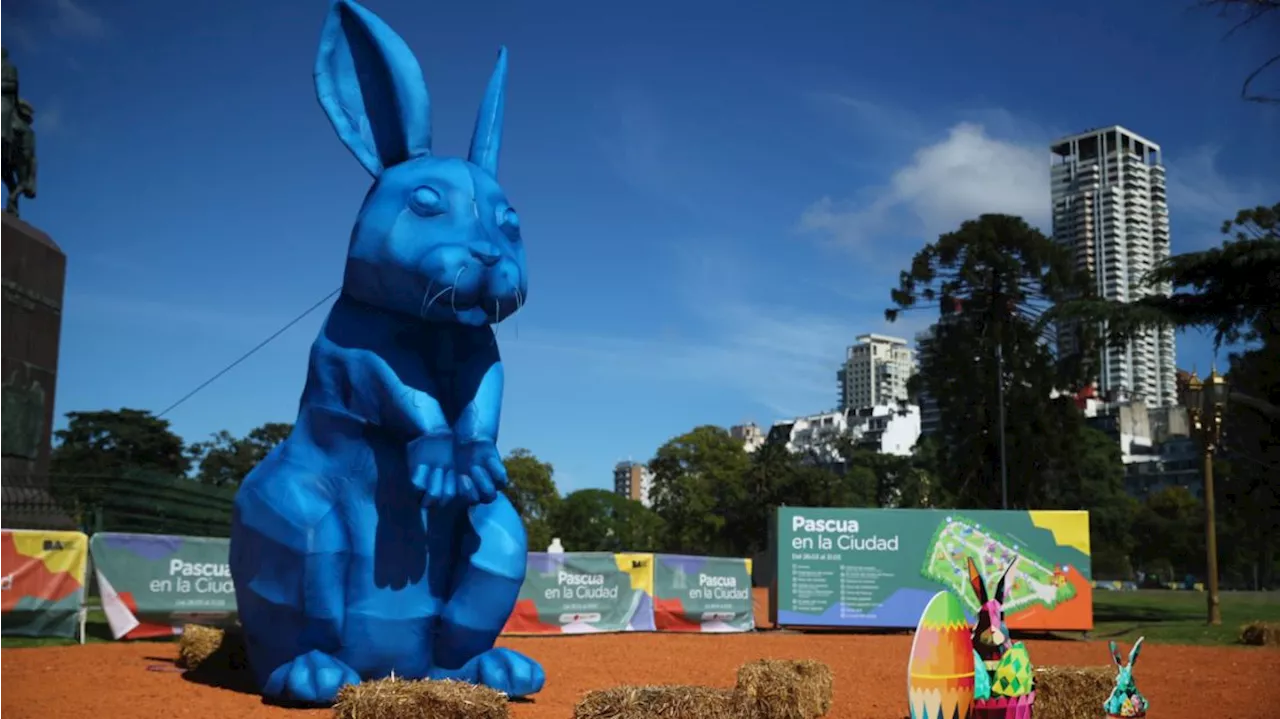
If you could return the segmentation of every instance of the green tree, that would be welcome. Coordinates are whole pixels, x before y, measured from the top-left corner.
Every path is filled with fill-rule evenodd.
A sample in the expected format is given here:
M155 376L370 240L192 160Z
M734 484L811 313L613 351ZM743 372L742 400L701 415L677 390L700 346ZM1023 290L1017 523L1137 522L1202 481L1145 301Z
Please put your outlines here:
M111 475L133 470L153 471L174 476L185 476L190 468L190 461L185 452L183 439L172 432L168 421L156 417L146 410L123 408L119 410L79 411L67 413L68 427L54 432L56 440L51 459L51 467L57 475Z
M252 430L245 437L237 438L225 430L213 434L209 440L191 445L187 451L196 469L197 479L203 483L218 486L236 486L266 457L269 452L288 437L293 428L293 423L267 423Z
M919 372L911 384L914 393L925 390L936 399L941 416L936 462L947 470L939 474L938 499L964 507L1001 507L1000 454L997 416L1000 386L1004 387L1009 497L1011 507L1041 507L1035 496L1041 489L1046 466L1070 464L1071 456L1062 454L1058 438L1077 427L1061 426L1069 415L1054 410L1053 390L1080 387L1088 375L1091 339L1082 328L1074 336L1083 351L1059 357L1047 345L1052 326L1045 317L1046 309L1067 297L1088 295L1091 282L1077 271L1067 251L1015 216L986 214L926 245L914 258L909 269L901 273L899 287L891 293L895 307L886 311L887 319L895 320L900 312L925 306L962 307L934 326L931 338L921 343Z
M740 491L724 492L725 504L721 510L724 524L720 534L725 555L751 557L768 548L769 526L773 521L776 508L783 505L821 507L854 507L871 506L874 502L875 477L863 467L854 467L838 472L827 466L817 466L811 457L800 457L788 451L786 434L776 429L769 433L764 444L753 453L743 474Z
M1224 415L1224 439L1219 461L1214 462L1220 566L1224 579L1245 586L1271 587L1276 585L1280 544L1280 482L1275 481L1280 472L1280 417L1267 409L1280 404L1280 336L1273 325L1257 323L1260 340L1254 347L1231 355L1228 376L1233 400ZM1252 402L1235 401L1242 395L1257 400Z
M925 462L914 456L901 456L881 453L857 447L847 440L842 442L841 453L844 459L847 474L854 474L866 478L853 481L858 488L864 506L876 506L890 508L925 508L934 506L937 481Z
M1133 569L1130 556L1135 543L1132 528L1139 503L1126 492L1125 475L1119 441L1096 429L1086 426L1079 412L1067 403L1059 402L1055 407L1060 416L1057 426L1064 428L1055 455L1059 460L1045 467L1043 492L1036 501L1043 507L1087 510L1090 514L1090 528L1093 569L1095 576L1126 580L1131 578Z
M569 494L553 509L551 524L557 536L568 551L639 552L659 551L663 532L663 521L657 514L636 501L603 489L582 489Z
M721 427L705 425L672 439L659 448L654 458L648 465L654 476L651 493L654 509L666 524L665 549L673 552L727 556L740 555L741 549L724 531L728 514L747 500L746 484L742 481L751 461L740 443Z
M527 449L515 448L503 460L508 474L509 482L504 492L522 518L527 533L529 546L532 551L542 551L550 544L553 537L551 518L561 499L554 480L554 469L551 464L541 461Z
M1083 298L1063 303L1048 314L1055 319L1088 324L1106 323L1109 342L1123 343L1140 331L1157 327L1196 328L1213 332L1215 348L1225 344L1244 344L1243 348L1229 357L1230 402L1224 417L1224 442L1220 449L1215 496L1218 520L1219 557L1224 578L1234 574L1239 582L1271 587L1277 579L1277 550L1280 546L1280 491L1274 479L1280 469L1280 445L1273 439L1280 435L1280 304L1273 299L1280 284L1280 205L1244 209L1220 228L1225 238L1219 247L1176 255L1157 264L1141 281L1158 293L1130 303Z
M1174 486L1156 491L1149 495L1135 518L1135 532L1143 539L1134 549L1134 556L1140 568L1148 573L1157 575L1161 581L1177 581L1187 574L1202 574L1205 562L1204 535L1204 511L1202 503L1186 488Z

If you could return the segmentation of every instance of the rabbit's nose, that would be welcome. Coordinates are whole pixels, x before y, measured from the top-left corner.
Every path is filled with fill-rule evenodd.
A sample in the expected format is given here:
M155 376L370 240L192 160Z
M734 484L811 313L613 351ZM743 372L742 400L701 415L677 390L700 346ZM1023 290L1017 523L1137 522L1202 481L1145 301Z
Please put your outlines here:
M480 243L471 245L470 252L474 258L478 260L486 266L493 266L501 257L499 251L492 245L488 243Z

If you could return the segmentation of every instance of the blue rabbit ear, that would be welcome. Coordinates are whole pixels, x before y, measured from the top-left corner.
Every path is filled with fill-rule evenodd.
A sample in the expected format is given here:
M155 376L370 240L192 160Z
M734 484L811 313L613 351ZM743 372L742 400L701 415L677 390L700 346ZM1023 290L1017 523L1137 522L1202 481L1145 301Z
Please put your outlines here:
M430 101L420 66L405 42L377 16L352 0L334 0L323 28L314 73L318 99L339 137L365 168L376 177L386 168L411 158L431 154Z
M1131 667L1135 664L1140 652L1141 647L1145 637L1141 637L1140 636L1131 650L1128 661L1129 666Z
M468 160L483 169L496 179L501 145L507 71L507 49L503 46L499 52L497 62L489 81L477 117L470 148Z

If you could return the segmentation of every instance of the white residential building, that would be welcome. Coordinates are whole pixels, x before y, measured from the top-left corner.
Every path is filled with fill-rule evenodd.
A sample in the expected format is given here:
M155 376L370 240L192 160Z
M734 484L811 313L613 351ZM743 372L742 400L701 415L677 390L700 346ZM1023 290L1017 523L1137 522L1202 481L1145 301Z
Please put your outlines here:
M1157 262L1171 255L1165 171L1159 146L1118 125L1065 137L1051 144L1051 187L1054 238L1072 249L1078 269L1088 270L1094 278L1098 297L1129 303L1152 293L1141 280ZM1098 387L1101 395L1108 403L1140 400L1152 408L1176 404L1174 332L1170 329L1146 331L1123 347L1105 346L1100 352ZM1061 352L1075 352L1073 328L1064 325L1057 336ZM1170 287L1155 288L1156 292L1169 293Z
M763 445L767 439L766 434L760 427L753 422L749 422L742 425L735 425L730 428L730 436L736 440L742 442L744 450L749 453L753 453Z
M653 473L643 464L630 461L617 463L614 471L615 493L624 497L638 501L647 508L652 506L651 494L653 481Z
M919 406L911 405L889 407L881 405L848 411L839 410L797 418L776 423L775 427L787 432L788 439L787 448L790 452L809 455L820 463L837 462L841 460L835 441L846 436L860 447L879 453L906 456L910 455L921 434L921 418Z
M880 406L893 406L908 401L907 381L916 369L914 352L905 339L875 334L867 334L856 337L857 344L848 347L845 361L837 373L840 392L839 410L849 410Z

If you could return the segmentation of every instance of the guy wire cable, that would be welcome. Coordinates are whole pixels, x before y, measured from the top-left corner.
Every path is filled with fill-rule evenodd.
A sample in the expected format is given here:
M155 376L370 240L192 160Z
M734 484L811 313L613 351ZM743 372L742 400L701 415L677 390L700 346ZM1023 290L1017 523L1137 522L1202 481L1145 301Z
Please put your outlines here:
M164 416L254 354L331 299L341 291L341 286L331 292L280 328L250 350L156 415L157 419Z

